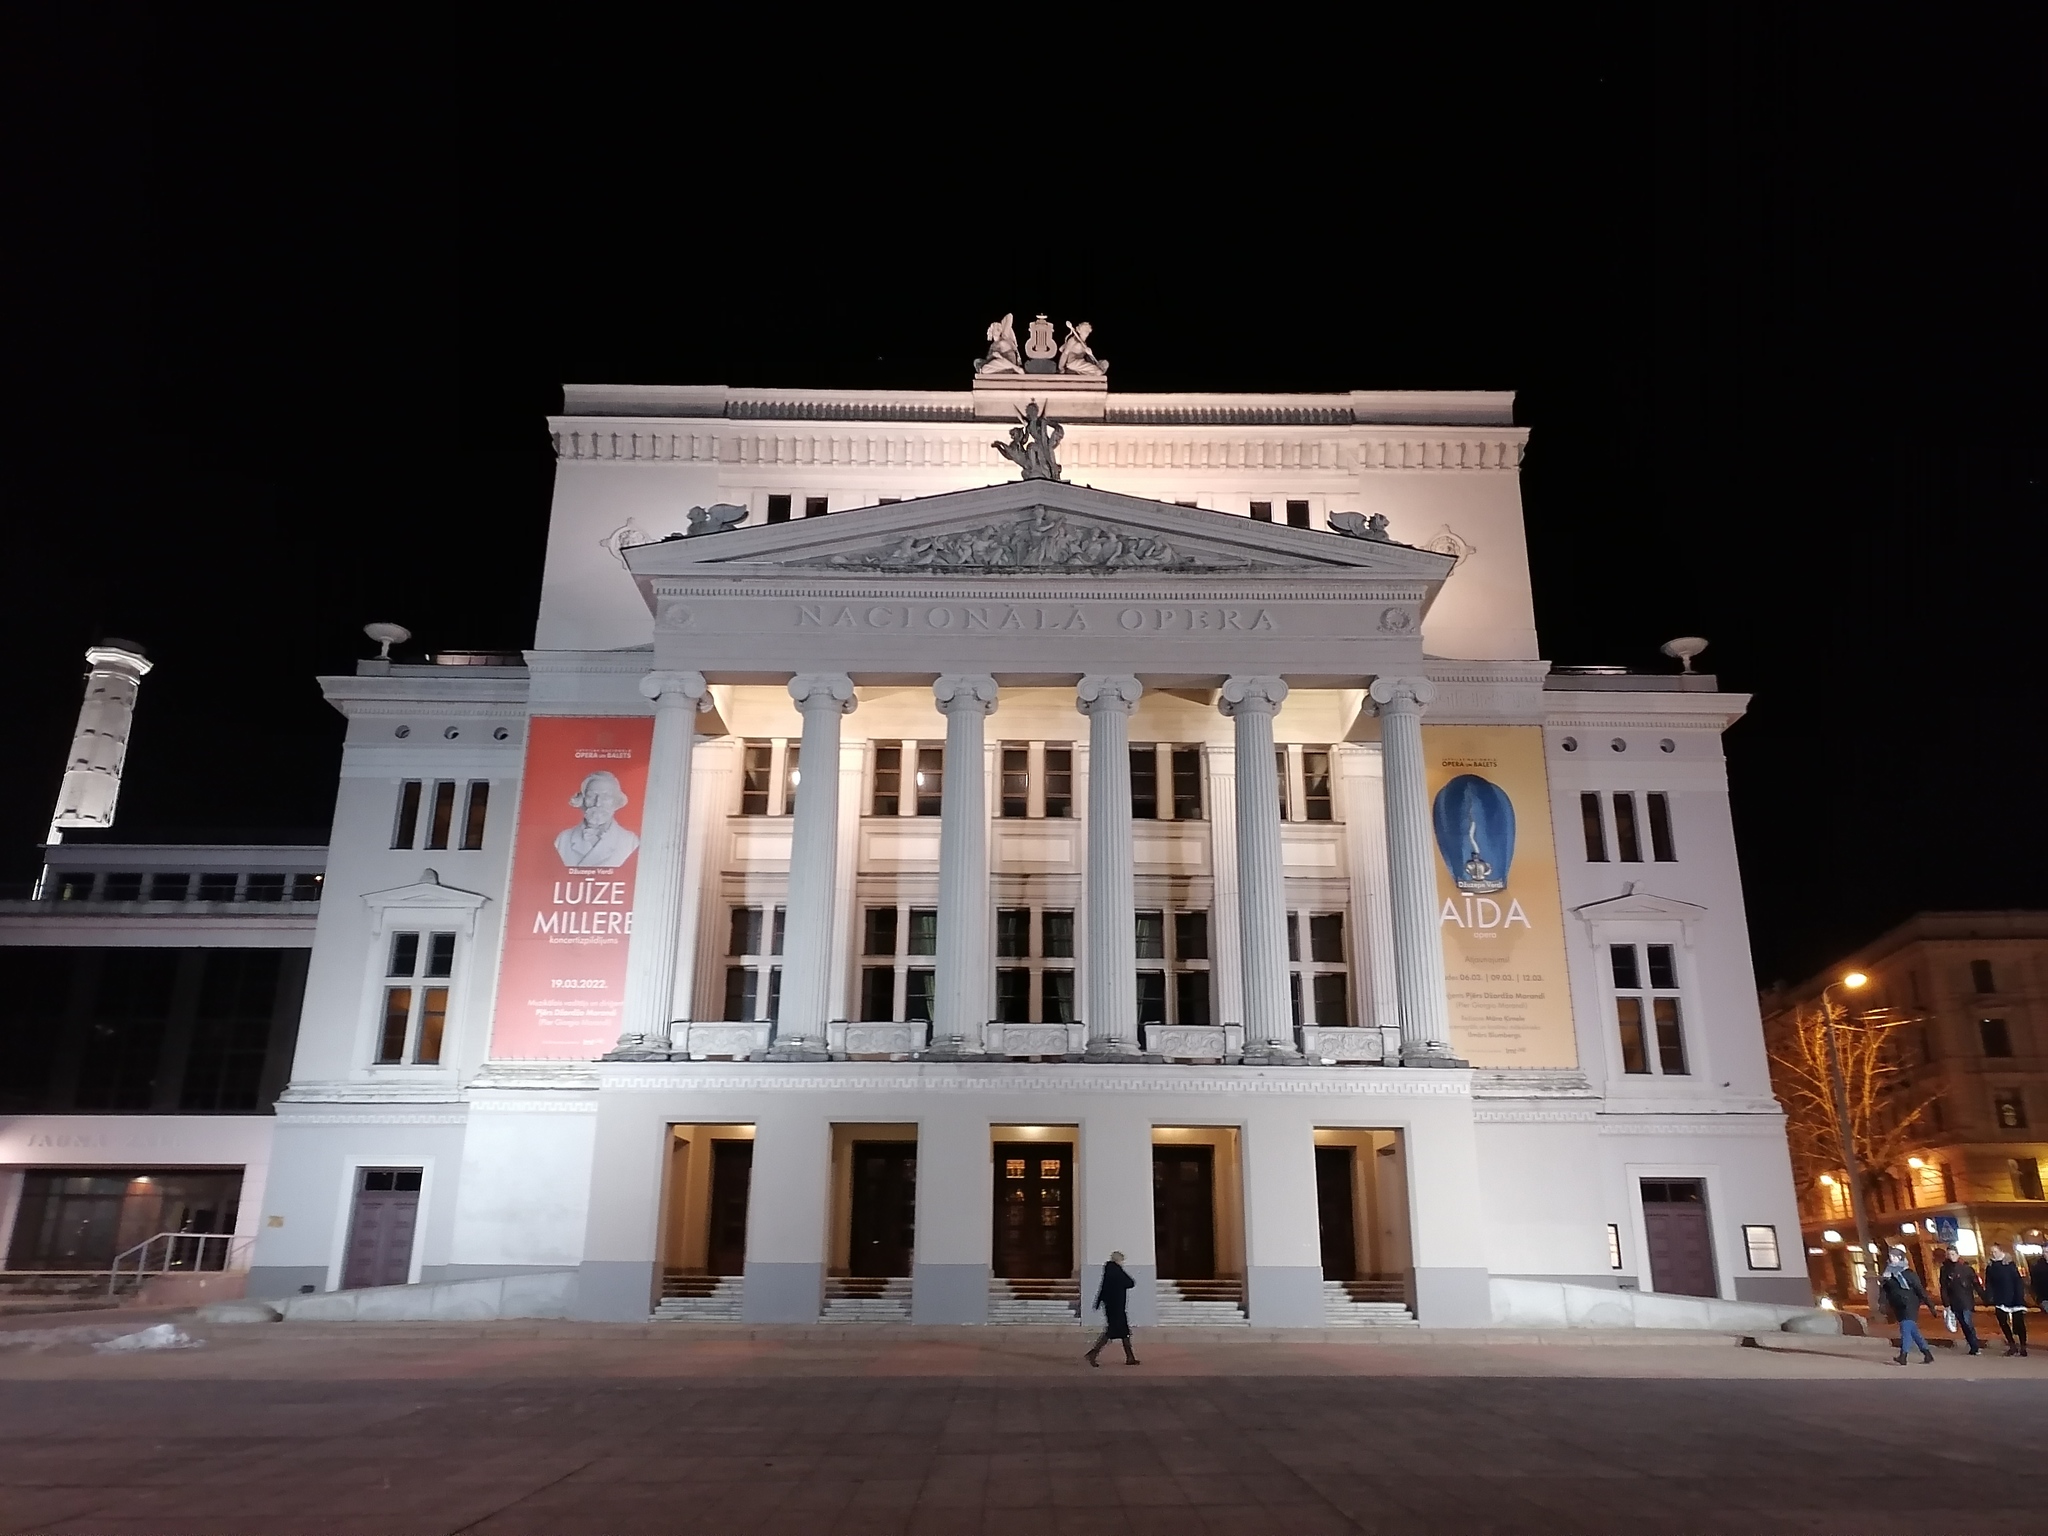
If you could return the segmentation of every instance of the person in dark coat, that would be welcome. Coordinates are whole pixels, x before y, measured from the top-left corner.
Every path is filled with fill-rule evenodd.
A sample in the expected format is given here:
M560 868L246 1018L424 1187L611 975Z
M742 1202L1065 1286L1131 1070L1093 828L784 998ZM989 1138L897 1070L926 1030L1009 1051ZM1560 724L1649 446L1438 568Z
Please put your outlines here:
M1919 1349L1925 1363L1933 1363L1934 1356L1919 1327L1917 1319L1922 1306L1932 1306L1919 1276L1908 1267L1906 1252L1901 1248L1893 1248L1879 1284L1885 1300L1900 1328L1899 1351L1894 1363L1907 1364L1909 1347Z
M2048 1314L2048 1250L2036 1255L2030 1264L2028 1272L2036 1303L2044 1312Z
M1973 1267L1966 1262L1956 1250L1949 1249L1940 1269L1938 1287L1943 1304L1954 1313L1958 1327L1968 1345L1968 1354L1974 1355L1981 1353L1981 1345L1974 1326L1974 1311L1978 1304L1986 1299L1982 1285Z
M1122 1266L1124 1254L1116 1250L1105 1265L1099 1289L1091 1309L1105 1312L1105 1325L1101 1335L1085 1357L1091 1366L1099 1366L1098 1354L1113 1337L1121 1341L1128 1366L1140 1364L1134 1352L1127 1309L1127 1294L1136 1283Z
M1984 1286L2007 1344L2006 1356L2027 1356L2026 1316L2028 1309L2023 1278L2020 1270L2001 1245L1993 1244L1990 1249L1991 1258L1984 1275Z

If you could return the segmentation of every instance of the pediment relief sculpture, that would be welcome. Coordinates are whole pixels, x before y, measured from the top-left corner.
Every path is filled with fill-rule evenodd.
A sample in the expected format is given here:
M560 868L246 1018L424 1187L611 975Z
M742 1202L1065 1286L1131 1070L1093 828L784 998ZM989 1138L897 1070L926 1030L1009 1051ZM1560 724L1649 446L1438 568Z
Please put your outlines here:
M935 534L905 534L872 551L836 555L816 564L884 570L940 569L991 571L1115 571L1153 569L1249 569L1252 561L1183 554L1167 541L1149 535L1129 535L1037 507L1012 520L971 529Z

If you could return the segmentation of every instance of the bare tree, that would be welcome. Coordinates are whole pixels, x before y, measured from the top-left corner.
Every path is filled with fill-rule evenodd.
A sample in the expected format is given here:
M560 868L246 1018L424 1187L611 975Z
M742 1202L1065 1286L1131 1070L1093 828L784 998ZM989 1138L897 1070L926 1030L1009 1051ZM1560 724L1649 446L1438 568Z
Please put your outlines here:
M1924 1140L1932 1125L1929 1110L1942 1097L1939 1088L1913 1086L1898 1059L1898 1017L1882 1008L1853 1016L1839 1004L1824 1004L1779 1015L1769 1041L1775 1094L1787 1114L1787 1136L1794 1169L1802 1188L1810 1188L1823 1173L1843 1177L1844 1167L1828 1053L1826 1008L1832 1011L1853 1143L1867 1189L1873 1174L1890 1171Z

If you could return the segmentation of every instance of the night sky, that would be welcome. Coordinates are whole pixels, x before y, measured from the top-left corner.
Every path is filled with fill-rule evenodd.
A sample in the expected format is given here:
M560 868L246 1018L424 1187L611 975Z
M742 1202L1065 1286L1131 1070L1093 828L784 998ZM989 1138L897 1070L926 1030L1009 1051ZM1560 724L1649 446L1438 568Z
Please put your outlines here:
M1656 646L1680 633L1712 640L1701 666L1756 701L1727 741L1759 979L1796 978L1918 908L2048 906L2042 784L2043 447L2042 38L1981 31L1850 34L1731 6L1502 29L1471 16L1432 36L1387 32L1036 43L942 57L877 25L813 70L761 17L654 30L598 12L480 13L504 35L443 34L417 16L370 37L273 16L77 7L15 12L7 50L6 321L10 450L0 468L7 606L0 882L31 879L79 698L83 647L110 634L151 651L115 837L325 838L342 726L312 681L368 653L364 621L404 622L417 650L529 644L552 475L543 422L566 380L964 389L987 321L1006 310L1090 319L1126 390L1512 388L1532 437L1523 484L1544 654L1556 662L1668 667Z

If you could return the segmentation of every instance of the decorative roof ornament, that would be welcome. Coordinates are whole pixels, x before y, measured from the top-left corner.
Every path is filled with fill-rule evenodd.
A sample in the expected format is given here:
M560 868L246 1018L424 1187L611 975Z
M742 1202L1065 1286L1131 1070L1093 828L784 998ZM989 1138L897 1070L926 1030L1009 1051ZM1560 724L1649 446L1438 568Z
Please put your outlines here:
M1027 339L1019 348L1014 313L1007 313L986 328L987 352L973 365L976 378L1000 378L1027 374L1106 379L1109 364L1095 354L1090 343L1092 323L1067 321L1065 339L1055 342L1055 326L1045 314L1036 315L1027 327Z
M1014 313L1007 313L987 327L986 336L989 346L987 354L975 364L976 376L994 376L1025 373L1025 366L1020 352L1014 325Z
M882 570L907 569L1113 571L1137 569L1195 568L1205 564L1155 537L1126 535L1038 507L1008 522L935 535L905 534L878 549L863 553L832 556L831 564Z
M1043 362L1054 358L1057 352L1052 324L1046 315L1041 313L1035 316L1028 328L1028 338L1023 349L1025 356L1033 361Z
M710 506L694 506L688 511L688 527L686 537L706 536L730 531L744 521L747 515L747 507L735 504L715 504Z
M1046 480L1058 482L1063 478L1055 452L1064 435L1064 427L1048 418L1036 401L1028 401L1022 410L1020 423L1010 429L1008 444L998 441L993 444L999 453L1019 466L1024 480Z
M1092 332L1092 324L1086 321L1076 324L1070 320L1067 324L1067 333L1058 350L1058 371L1064 374L1106 377L1109 365L1106 361L1099 359L1088 344L1088 339Z
M1391 542L1388 530L1389 521L1386 515L1376 513L1369 516L1358 512L1335 512L1329 514L1327 520L1331 529L1343 536L1377 542Z

